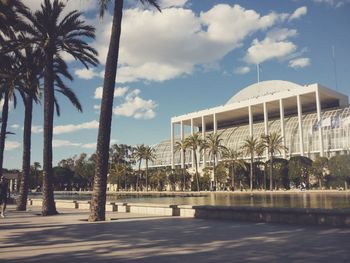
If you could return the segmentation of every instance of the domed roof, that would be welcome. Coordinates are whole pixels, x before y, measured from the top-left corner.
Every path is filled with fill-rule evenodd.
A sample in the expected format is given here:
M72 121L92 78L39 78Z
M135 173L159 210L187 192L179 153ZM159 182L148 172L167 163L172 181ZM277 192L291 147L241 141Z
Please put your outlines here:
M230 104L251 99L253 99L269 95L275 94L280 92L289 91L296 88L301 88L303 87L295 83L286 81L278 80L271 80L269 81L265 81L253 84L243 89L236 94L232 97L230 99L226 104Z

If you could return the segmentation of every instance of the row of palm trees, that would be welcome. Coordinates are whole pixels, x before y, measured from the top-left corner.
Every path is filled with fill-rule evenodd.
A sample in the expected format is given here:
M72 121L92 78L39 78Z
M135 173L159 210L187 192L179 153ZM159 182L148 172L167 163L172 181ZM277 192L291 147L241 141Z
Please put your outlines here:
M2 171L3 157L7 127L9 100L16 102L16 91L23 97L25 108L23 162L23 168L21 186L23 197L19 198L18 209L25 209L27 194L30 157L30 139L32 108L33 102L39 101L42 89L44 109L44 117L43 172L43 198L42 215L50 215L57 214L54 199L52 183L52 146L54 109L59 115L59 105L55 93L59 92L67 97L80 112L82 109L81 104L71 89L66 86L63 79L72 80L68 67L62 57L63 52L68 53L87 68L98 65L97 52L85 42L95 38L95 28L85 23L82 18L82 14L75 10L63 16L65 4L59 0L44 0L39 11L32 13L20 0L0 0L0 7L0 95L3 100L2 118L0 140L0 174ZM97 144L97 158L94 182L94 188L89 221L98 221L105 220L106 180L108 171L109 149L113 102L113 96L116 80L123 4L123 0L115 0L114 5L111 35L105 70ZM101 19L108 6L110 0L99 0ZM147 3L161 11L156 0L139 0L143 4ZM37 88L43 82L43 89Z
M143 159L145 162L145 175L146 191L148 191L148 171L149 163L150 161L154 161L156 159L155 150L153 147L143 144L136 146L133 153L133 157L138 163L138 168L139 174L137 178L137 181L136 185L137 190L140 190L139 180L141 177L141 166Z
M253 184L253 164L256 158L262 156L264 151L268 154L269 162L270 190L273 190L273 159L276 154L281 154L289 149L283 145L283 138L280 134L273 132L267 135L263 135L259 138L252 136L245 139L242 144L240 150L229 148L223 145L222 133L208 133L204 139L199 133L195 133L175 143L175 152L180 152L183 157L182 160L183 174L185 174L185 158L187 150L192 151L194 160L197 188L199 191L199 181L197 155L197 151L203 152L203 154L208 154L211 159L213 171L213 175L215 184L217 186L216 169L219 157L231 167L231 180L233 190L235 185L234 178L234 171L238 168L246 169L246 167L243 158L245 156L250 156L250 189L252 192Z

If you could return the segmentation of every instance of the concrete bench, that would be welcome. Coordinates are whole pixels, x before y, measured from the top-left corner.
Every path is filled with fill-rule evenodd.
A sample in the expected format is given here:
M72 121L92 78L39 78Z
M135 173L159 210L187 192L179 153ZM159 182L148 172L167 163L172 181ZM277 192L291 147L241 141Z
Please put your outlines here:
M76 209L78 208L78 204L77 201L60 200L56 200L55 203L57 208L72 208Z
M117 211L117 205L116 207L115 202L107 202L105 206L105 211L106 211L110 212Z
M171 216L178 216L179 214L178 210L177 205L158 204L138 203L129 204L127 205L130 207L130 211L131 213L150 214L154 215Z
M42 206L42 199L32 199L31 201L31 205L34 206Z
M130 208L128 204L127 203L117 202L115 203L116 209L116 211L119 212L130 212Z
M89 210L90 208L90 203L92 202L88 201L79 201L77 202L78 204L78 209L85 209Z

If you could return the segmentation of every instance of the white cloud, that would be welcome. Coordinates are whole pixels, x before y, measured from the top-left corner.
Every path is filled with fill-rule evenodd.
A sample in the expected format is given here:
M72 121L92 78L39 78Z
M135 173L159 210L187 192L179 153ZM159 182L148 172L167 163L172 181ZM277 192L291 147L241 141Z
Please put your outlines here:
M306 6L302 6L304 7L297 8L294 12L289 18L289 21L296 19L298 19L303 16L307 14L307 8Z
M307 66L310 66L311 63L309 58L296 58L298 59L294 59L290 61L289 62L288 66L292 68L303 68Z
M122 83L136 81L164 81L192 73L197 65L207 69L206 65L211 65L216 63L234 49L240 47L245 39L252 34L259 31L263 31L277 24L287 20L290 14L280 14L272 12L266 15L262 15L253 10L246 9L238 5L219 4L205 12L198 14L189 9L181 8L184 1L167 1L168 4L176 4L179 8L164 8L161 13L157 11L137 8L125 10L123 16L122 33L119 54L119 65L117 77L117 82ZM98 50L100 62L104 65L107 54L112 20L108 13L101 22L97 17L92 23L97 25L96 40L93 45ZM101 75L95 72L94 76Z
M78 131L86 129L97 129L99 125L99 122L95 120L92 121L79 124L72 124L55 126L53 129L53 134L58 134L69 133Z
M246 74L250 72L250 67L245 66L243 67L238 67L234 69L234 73L240 75Z
M350 0L313 0L313 2L318 3L328 4L328 5L333 7L338 8L346 4L349 4L350 2Z
M122 103L114 108L113 111L114 114L117 115L129 117L132 117L136 119L150 119L154 118L156 114L155 111L158 105L152 100L146 100L142 99L139 95L140 94L140 90L139 89L135 89L127 94Z
M82 144L81 147L84 148L89 149L93 149L96 148L97 144L96 142L92 142L94 143L90 143Z
M99 74L95 69L91 68L90 69L82 68L80 69L75 69L74 74L79 78L88 80L100 76L100 72Z
M172 7L181 7L185 6L185 4L189 1L187 0L160 0L159 2L160 6L162 9Z
M14 124L10 126L11 128L16 129L20 128L20 125L18 124Z
M13 150L20 147L21 145L20 143L16 141L6 140L5 141L5 150L8 151Z
M42 133L43 131L43 127L39 125L32 125L32 133Z
M95 105L94 104L93 109L98 110L100 110L101 106L99 105Z
M67 15L70 11L77 10L80 12L84 12L93 10L98 8L98 2L95 0L76 0L72 1L62 1L64 2L66 6L63 11L63 15ZM41 9L40 6L43 1L37 0L25 0L25 4L32 10L35 11Z
M68 140L61 140L53 139L52 141L52 145L54 148L65 147L77 147L81 145L80 143L75 143L71 142Z
M291 30L283 28L284 29L275 29L268 32L265 38L261 42L257 39L253 40L251 47L248 49L244 59L248 63L259 64L268 60L275 59L280 59L287 56L296 51L297 47L296 45L287 39L287 38L295 36L298 32L295 30Z
M119 97L123 97L125 95L129 88L127 87L117 87L119 88L115 88L114 93L114 98ZM95 99L102 99L103 87L100 87L96 88L94 96Z

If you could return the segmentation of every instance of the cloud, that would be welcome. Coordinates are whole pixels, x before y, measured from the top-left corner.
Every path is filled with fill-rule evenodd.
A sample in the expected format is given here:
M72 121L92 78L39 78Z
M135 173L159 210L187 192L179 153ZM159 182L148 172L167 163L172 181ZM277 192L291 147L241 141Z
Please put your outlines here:
M233 74L236 74L241 75L246 74L250 72L250 67L245 66L243 67L239 67L235 68L233 72L235 73Z
M16 129L20 128L20 125L18 124L14 124L10 126L11 128Z
M6 140L5 143L5 150L8 151L13 150L20 147L21 145L20 143L16 141Z
M311 64L310 59L308 58L296 58L298 59L294 59L290 61L289 62L288 66L295 69L298 68L303 68L307 66L310 66Z
M79 78L87 80L92 79L96 77L100 76L101 73L96 72L96 70L92 68L89 69L83 68L79 69L75 69L74 74Z
M99 105L93 105L93 109L98 110L100 110L101 106Z
M316 3L327 4L332 7L337 8L338 8L346 4L349 4L350 2L350 0L314 0L312 1Z
M119 65L117 77L117 83L123 83L137 81L154 81L159 82L192 74L198 66L204 70L207 65L212 65L217 63L225 56L233 50L241 46L247 37L259 31L264 31L288 19L291 14L273 12L262 15L253 10L244 8L238 5L219 4L204 12L196 13L190 9L182 8L186 1L162 1L167 6L179 6L179 8L164 8L161 13L155 10L147 10L138 8L126 9L123 14L122 31L119 55ZM111 15L107 14L102 22L97 18L90 22L97 25L96 40L92 45L99 51L99 59L103 65L107 55L112 19ZM101 76L101 73L94 72L86 75L90 77Z
M162 9L172 7L181 7L185 6L185 4L189 1L187 0L160 0L159 2L160 6Z
M295 30L291 30L284 28L280 29L275 29L268 32L265 38L261 42L257 39L253 40L252 44L248 49L244 59L247 63L254 64L259 64L266 61L273 59L279 59L285 57L290 54L297 50L297 46L286 38L295 36L298 32Z
M61 134L74 132L87 129L97 129L99 125L99 122L95 120L92 121L79 124L72 124L55 126L53 129L53 134Z
M70 12L74 10L78 10L80 12L85 12L93 10L98 9L98 4L96 0L75 0L73 1L63 1L66 6L63 11L63 15L67 15ZM30 8L32 11L36 11L40 9L41 3L44 1L36 0L26 0L25 2L26 6Z
M81 145L80 143L75 143L71 142L68 140L61 140L53 139L52 141L52 145L54 148L65 147L77 147Z
M290 14L289 21L296 19L298 19L303 16L307 14L307 8L306 6L302 6L304 7L297 8L291 16Z
M119 88L115 88L114 93L114 98L119 97L123 97L128 90L130 88L126 87L117 87ZM99 87L97 88L96 88L94 96L95 99L102 99L102 97L103 87Z
M97 143L95 142L91 143L82 144L81 147L84 148L89 149L93 149L97 147Z
M132 117L136 119L150 119L154 118L156 114L155 111L158 105L152 100L146 100L142 99L139 95L141 91L139 89L135 89L127 94L124 99L124 101L113 109L113 113L116 115L128 117Z
M40 125L32 125L32 133L36 133L34 134L38 133L42 133L43 131L43 127Z

